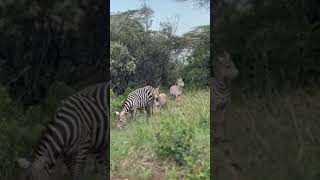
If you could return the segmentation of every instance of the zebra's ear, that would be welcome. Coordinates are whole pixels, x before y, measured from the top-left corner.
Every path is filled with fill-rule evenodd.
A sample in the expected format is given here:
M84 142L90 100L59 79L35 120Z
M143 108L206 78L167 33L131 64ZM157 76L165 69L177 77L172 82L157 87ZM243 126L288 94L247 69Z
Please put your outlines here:
M27 159L23 158L20 158L16 160L16 162L20 168L24 168L25 169L29 168L31 164Z
M117 111L115 112L118 117L120 113Z

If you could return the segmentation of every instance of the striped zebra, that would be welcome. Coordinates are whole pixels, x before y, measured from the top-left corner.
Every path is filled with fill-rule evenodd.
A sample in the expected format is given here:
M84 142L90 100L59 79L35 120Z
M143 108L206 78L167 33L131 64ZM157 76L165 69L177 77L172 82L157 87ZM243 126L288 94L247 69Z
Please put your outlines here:
M71 96L62 102L56 112L53 120L48 125L47 129L44 133L37 146L33 159L30 161L24 158L20 158L16 161L20 167L24 169L23 173L19 175L21 180L42 180L49 179L53 168L58 160L62 160L67 166L71 176L75 180L79 179L81 170L88 153L93 153L95 156L95 170L104 177L102 179L107 179L109 171L109 159L107 150L109 141L109 102L108 97L109 87L109 83L102 83L87 88Z
M123 104L121 112L116 112L117 118L117 128L121 129L125 128L124 127L127 123L127 117L129 112L131 116L131 119L134 119L134 116L137 110L141 110L142 109L147 112L147 122L150 115L150 111L153 111L153 109L155 98L154 88L151 86L146 86L141 88L137 89L130 93L129 94L127 98Z
M155 102L155 106L157 106L161 108L166 108L166 106L168 99L167 95L164 93L160 93L159 88L156 88L155 91L155 98L156 96Z
M235 65L233 61L231 60L230 55L228 52L224 51L223 55L218 57L214 64L214 75L215 75L211 80L211 106L212 110L211 111L213 115L213 130L216 135L215 139L217 140L222 137L218 137L217 127L220 122L222 126L223 136L225 136L226 127L226 123L224 117L226 106L230 103L231 99L231 81L236 78L239 72ZM221 120L222 121L218 122L217 114L219 110L221 113Z
M176 84L170 87L170 93L171 97L177 98L178 96L182 95L182 89L184 86L185 85L182 79L183 78L179 78L178 80L177 78Z

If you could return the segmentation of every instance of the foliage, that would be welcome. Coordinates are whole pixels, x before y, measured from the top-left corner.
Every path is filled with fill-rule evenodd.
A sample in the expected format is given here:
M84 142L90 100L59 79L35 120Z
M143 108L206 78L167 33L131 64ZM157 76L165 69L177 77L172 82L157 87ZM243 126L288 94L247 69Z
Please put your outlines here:
M192 142L193 134L192 129L188 127L187 126L182 120L172 119L172 121L162 121L160 124L160 128L156 135L157 142L156 145L156 153L162 158L167 158L176 161L177 164L181 165L185 162L185 158L188 154L189 153Z
M295 91L281 93L273 96L268 96L260 97L251 95L238 99L232 106L226 115L228 138L233 141L227 148L232 150L229 158L240 166L242 170L239 180L256 179L266 180L270 179L281 179L285 180L300 179L311 180L318 179L319 175L319 165L318 161L319 157L318 150L319 142L316 137L319 137L319 130L320 124L318 120L320 116L319 108L320 106L319 102L320 98L319 87L313 88L296 89ZM230 168L224 165L223 161L217 161L218 171L213 178L218 179L232 179Z
M308 1L304 1L300 0L293 2L286 0L263 0L261 1L250 1L245 5L240 3L229 3L225 1L220 2L220 8L215 15L215 19L212 31L213 35L213 56L217 55L225 49L231 52L233 58L240 71L239 84L242 89L265 94L286 88L292 88L320 83L320 69L318 48L315 41L319 41L320 33L318 25L320 21L319 11L314 7L319 7L319 2L314 0Z
M209 9L210 7L210 0L175 0L178 2L183 2L190 1L194 3L197 7L205 8Z
M202 159L198 159L194 157L190 156L187 156L185 161L186 161L188 168L188 173L186 176L187 179L207 180L210 179L210 162L209 162L206 160Z
M188 64L182 66L181 70L181 76L185 78L184 79L186 83L192 85L193 87L200 88L208 87L209 77L210 73L209 64L210 55L209 48L210 44L209 43L209 26L202 26L204 27L199 27L195 30L185 35L186 39L187 38L194 42L195 46L194 50L192 54L187 60Z
M135 72L136 66L136 62L135 58L131 55L126 46L118 42L115 42L111 41L110 46L110 51L111 67L110 71L112 75L112 85L113 89L117 89L119 86L123 86L121 83Z
M134 64L135 59L131 56L127 48L120 43L116 42L111 42L110 46L111 69L111 73L115 75L113 76L119 76L119 75L122 71L129 72L129 73L134 71L136 65ZM120 72L118 75L117 72Z
M105 31L106 22L104 2L95 0L91 1L85 0L80 2L71 0L61 1L45 1L47 2L10 0L0 2L0 16L2 17L0 21L0 83L4 85L8 90L11 97L15 100L21 101L26 106L42 103L48 95L49 88L54 81L61 81L73 86L84 86L106 80L105 70L108 65L107 61L105 61L107 52L106 37Z
M191 48L198 48L197 43L200 49L209 49L209 45L205 46L204 44L208 44L208 39L198 37L204 36L209 37L208 26L205 26L197 29L205 30L203 32L195 31L196 35L192 36L193 32L191 32L185 37L180 37L175 35L177 24L177 18L173 18L165 22L160 22L160 31L152 31L148 28L152 19L152 10L145 11L146 6L142 8L119 13L115 13L111 15L111 46L115 46L114 42L118 42L123 48L123 55L115 54L112 58L112 65L122 64L128 64L135 65L135 69L133 70L112 69L113 78L112 88L117 95L122 94L129 87L141 87L145 85L168 87L172 85L179 76L179 69L183 69L186 62L185 57L190 55L183 52ZM200 50L195 56L197 60L193 63L198 69L193 70L196 72L203 72L199 75L196 75L194 82L206 76L205 73L209 73L208 70L204 70L204 65L197 65L203 61L207 62L208 60L207 55L199 55L204 51ZM188 78L192 78L193 74L190 74ZM205 79L202 79L201 83L204 84ZM125 58L125 63L120 60ZM204 46L199 46L202 42ZM193 69L191 66L188 70Z
M0 147L1 151L0 156L0 161L3 163L0 167L0 177L4 179L14 179L15 175L17 171L14 159L15 161L21 154L25 154L29 153L35 143L36 143L39 136L44 129L44 124L50 119L43 111L40 107L29 108L25 113L19 105L12 101L6 89L1 88L0 97L0 127L1 131L0 136Z
M116 116L115 111L121 111L122 105L124 100L124 96L122 95L116 96L115 94L111 89L110 94L110 111L111 119L112 121L110 123L111 127L116 127Z
M196 178L204 176L208 177L206 173L209 166L210 143L209 108L209 90L187 91L181 99L181 107L174 100L169 100L167 109L160 112L157 108L149 119L149 123L147 123L144 114L138 114L137 119L129 123L126 129L121 131L112 126L110 134L111 143L110 147L111 159L111 178L130 177L135 179L139 179L143 173L148 169L149 178L158 178L177 179Z

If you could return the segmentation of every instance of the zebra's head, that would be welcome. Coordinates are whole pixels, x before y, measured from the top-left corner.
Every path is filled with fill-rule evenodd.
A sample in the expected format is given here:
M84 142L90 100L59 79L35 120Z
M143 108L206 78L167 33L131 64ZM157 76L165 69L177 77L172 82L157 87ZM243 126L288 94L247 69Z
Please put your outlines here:
M128 113L123 111L119 112L116 111L117 119L117 128L122 129L123 129L126 124L127 120L127 115Z
M19 158L16 162L18 165L20 169L20 171L18 175L18 180L38 180L49 179L50 177L51 176L47 173L49 172L45 170L43 166L39 165L35 165L35 163L31 163L31 162L24 158Z
M214 65L214 71L215 75L218 79L225 80L231 80L235 79L238 75L239 72L231 58L229 53L225 51L224 52L223 56L218 56L217 60Z
M185 85L182 79L183 78L181 78L177 79L177 83L176 81L177 85L177 86L182 87Z

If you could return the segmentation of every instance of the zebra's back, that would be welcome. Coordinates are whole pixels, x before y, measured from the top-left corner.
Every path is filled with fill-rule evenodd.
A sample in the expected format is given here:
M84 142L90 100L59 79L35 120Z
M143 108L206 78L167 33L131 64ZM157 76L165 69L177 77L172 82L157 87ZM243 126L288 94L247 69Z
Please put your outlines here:
M152 106L153 104L154 92L154 88L151 86L146 86L135 90L128 94L128 96L123 105L123 108L125 108L128 110L137 109Z

